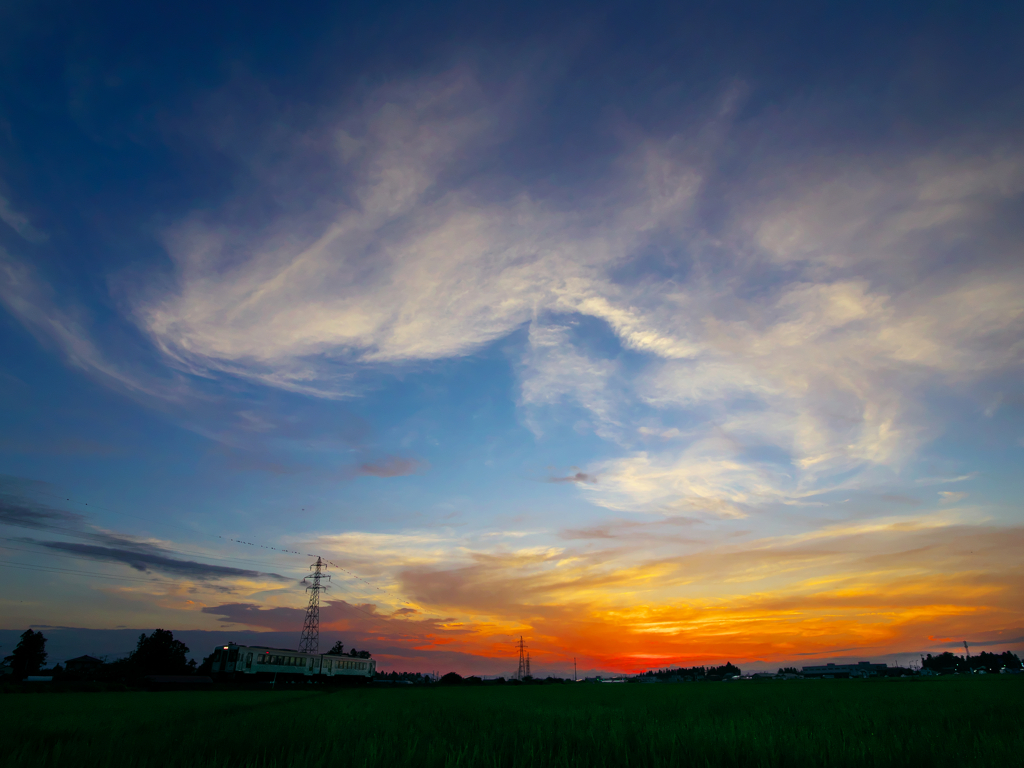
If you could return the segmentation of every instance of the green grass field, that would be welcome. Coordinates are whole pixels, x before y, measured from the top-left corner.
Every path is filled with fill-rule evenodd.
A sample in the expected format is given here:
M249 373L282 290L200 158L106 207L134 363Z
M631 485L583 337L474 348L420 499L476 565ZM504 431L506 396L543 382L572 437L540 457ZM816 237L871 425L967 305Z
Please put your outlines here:
M1015 677L939 679L788 681L661 685L586 685L326 690L261 692L234 691L87 693L13 693L0 696L0 766L182 766L439 766L865 766L1024 766L1024 680Z

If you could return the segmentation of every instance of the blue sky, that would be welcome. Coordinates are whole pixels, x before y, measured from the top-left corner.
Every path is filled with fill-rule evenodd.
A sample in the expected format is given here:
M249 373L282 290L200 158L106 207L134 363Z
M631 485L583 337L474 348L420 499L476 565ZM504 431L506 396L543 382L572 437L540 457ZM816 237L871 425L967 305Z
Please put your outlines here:
M856 646L868 655L918 651L965 638L1020 647L1021 459L1024 451L1021 85L1020 11L1004 4L715 5L376 4L287 8L236 6L29 5L3 10L0 97L0 455L5 629L29 625L288 632L303 604L303 558L231 543L231 538L328 556L373 585L338 574L329 631L391 649L388 663L429 663L431 652L468 671L527 634L551 670L577 654L599 669L729 659L762 662ZM23 562L79 571L19 571Z

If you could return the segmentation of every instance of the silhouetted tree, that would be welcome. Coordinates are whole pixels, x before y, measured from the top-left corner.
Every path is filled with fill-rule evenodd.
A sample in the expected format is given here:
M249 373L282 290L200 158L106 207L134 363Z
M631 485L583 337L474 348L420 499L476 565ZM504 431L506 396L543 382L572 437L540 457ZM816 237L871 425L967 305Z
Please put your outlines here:
M971 656L967 661L970 669L975 671L983 669L991 673L998 673L1001 668L1005 666L1013 669L1017 669L1021 668L1021 663L1018 657L1011 652L1007 651L1001 654L986 652Z
M1022 664L1022 660L1015 654L1009 651L1004 651L999 658L1002 660L1002 665L1012 669L1020 669L1024 668L1024 664Z
M464 682L462 676L454 672L449 672L440 678L440 684L445 685L460 685Z
M186 659L189 649L183 642L174 639L171 631L156 629L151 635L141 634L136 649L129 657L135 672L140 675L167 675L184 674L193 670Z
M943 672L950 673L959 670L965 666L964 661L961 657L956 656L950 652L946 652L934 657L928 653L926 658L922 658L922 667L937 672Z
M778 670L778 674L801 674L800 671L793 667L787 667L785 668L781 668Z
M730 677L741 674L741 669L727 661L726 665L718 667L712 667L707 669L707 677L712 678L723 678Z
M45 651L46 640L41 632L34 632L29 628L20 636L20 640L12 655L5 657L4 661L11 666L16 677L21 678L38 672L45 662L47 655Z
M338 640L327 653L331 655L343 655L344 651L344 647L342 641Z

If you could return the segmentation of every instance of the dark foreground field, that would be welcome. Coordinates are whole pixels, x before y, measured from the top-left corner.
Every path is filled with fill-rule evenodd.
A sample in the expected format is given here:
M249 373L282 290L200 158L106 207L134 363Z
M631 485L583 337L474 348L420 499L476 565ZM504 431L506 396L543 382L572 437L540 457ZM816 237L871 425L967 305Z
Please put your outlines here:
M245 691L85 693L14 693L0 696L0 766L279 766L617 766L1014 766L1024 764L1024 679L991 677L899 680L785 681L663 685L598 685L253 692Z

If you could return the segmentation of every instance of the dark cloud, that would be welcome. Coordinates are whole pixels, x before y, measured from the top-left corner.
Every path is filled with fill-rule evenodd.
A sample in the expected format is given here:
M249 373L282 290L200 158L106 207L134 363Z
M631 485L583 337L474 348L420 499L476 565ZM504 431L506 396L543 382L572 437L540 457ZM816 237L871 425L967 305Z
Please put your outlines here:
M967 640L970 647L984 647L1010 645L1024 643L1024 636L1013 637L1001 639L980 641L975 641ZM942 647L962 647L962 641L952 641L943 645Z
M127 536L92 528L83 515L53 508L16 493L0 493L0 523L40 531L53 531L91 542L84 543L49 540L43 541L31 538L18 539L24 543L99 561L122 563L142 572L156 572L171 576L195 579L203 581L234 578L267 579L289 583L292 579L276 573L214 565L176 558L173 551L152 543L139 541ZM2 486L16 489L31 488L31 484L5 478Z
M423 464L417 460L388 455L381 462L361 464L356 470L357 474L386 478L402 476L414 474L422 468Z
M797 653L793 655L802 657L807 656L818 656L841 653L852 651L862 651L870 648L873 646L867 646L859 647L855 646L846 648L832 649L811 652Z
M4 494L0 496L0 524L15 526L39 530L75 527L81 527L85 518L79 514L51 508L45 505L26 499Z
M214 615L223 622L267 629L283 631L302 627L305 613L304 609L283 607L267 608L262 608L258 605L250 603L230 603L217 606L207 606L202 608L203 613Z
M293 579L275 573L221 566L174 558L169 551L151 544L135 542L117 537L110 537L123 545L116 547L71 542L49 541L37 541L32 543L53 550L62 551L95 560L127 564L133 569L148 573L154 571L169 575L204 580L231 578L271 579L290 583Z
M217 606L203 607L202 612L216 616L223 622L276 631L298 630L302 627L305 614L305 609L283 607L263 608L253 603L230 603ZM376 604L352 604L343 600L328 600L320 607L321 626L356 621L387 621L391 616L379 613ZM399 609L396 614L404 615L417 612L410 609Z
M586 473L582 472L578 472L573 475L562 477L549 477L546 482L555 483L588 483L592 484L597 483L597 478Z

